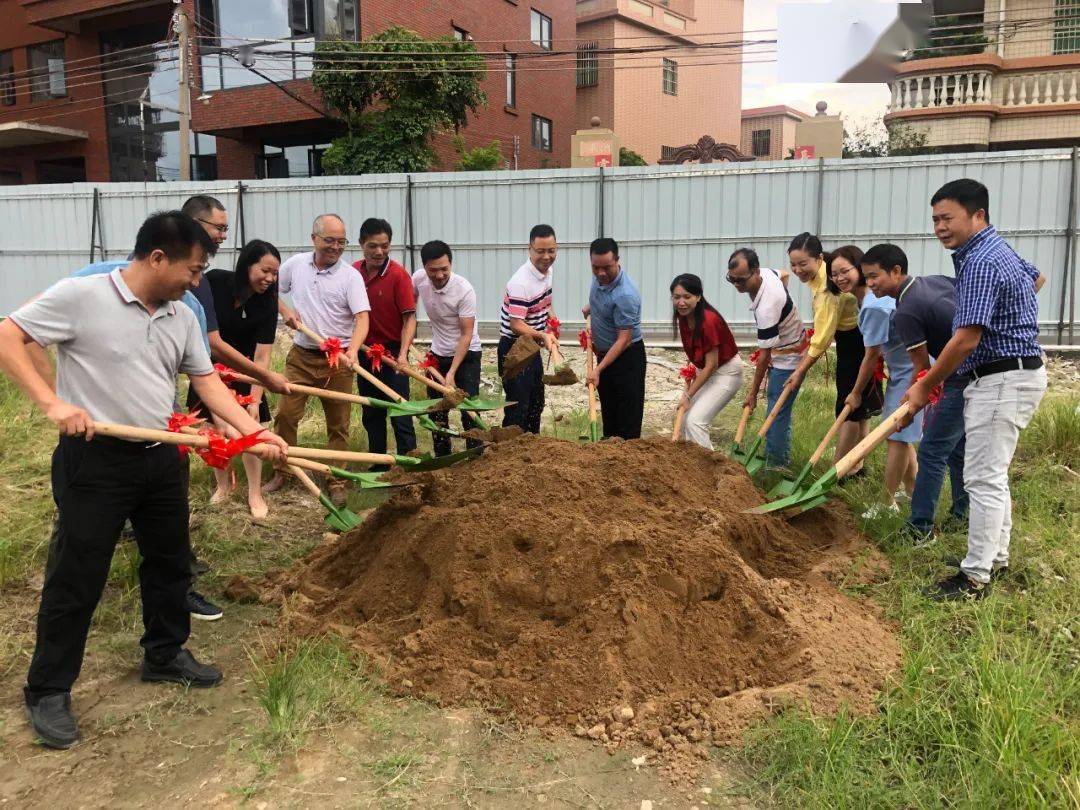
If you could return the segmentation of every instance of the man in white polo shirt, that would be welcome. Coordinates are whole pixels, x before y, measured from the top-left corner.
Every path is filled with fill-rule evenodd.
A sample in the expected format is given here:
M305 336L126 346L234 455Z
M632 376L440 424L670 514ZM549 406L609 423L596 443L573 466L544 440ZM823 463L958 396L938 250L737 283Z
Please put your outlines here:
M301 322L325 339L338 338L343 348L343 355L336 368L330 366L326 353L302 332L295 333L293 346L286 358L285 375L289 382L347 393L352 392L353 366L357 361L359 349L368 333L370 307L363 279L342 257L348 244L344 221L336 214L322 214L314 220L311 235L314 251L292 256L280 265L278 280L279 293L290 295L295 312L279 299L279 310L289 325ZM352 404L344 401L320 399L326 420L329 449L347 450ZM274 428L289 444L296 444L297 430L308 399L307 394L291 393L280 397ZM346 504L345 482L332 477L328 484L331 499L338 507ZM277 492L285 483L279 471L263 488L265 492Z
M184 647L191 627L186 598L191 578L186 465L174 446L94 436L95 420L164 430L173 411L177 373L186 373L207 409L244 435L263 430L215 375L193 311L176 302L199 281L212 245L200 224L178 211L152 215L139 230L131 263L106 275L64 279L0 323L0 367L60 430L61 435L52 462L52 487L58 517L41 596L36 643L24 692L35 734L49 747L68 748L80 737L69 697L80 670L91 618L102 593L122 526L130 519L143 562L139 570L144 626L142 679L210 688L223 678L219 669L199 663ZM57 345L56 391L36 368L27 346L32 341L40 346ZM264 434L272 456L279 459L286 446L276 435Z
M444 376L447 386L460 388L472 396L478 395L481 373L481 346L477 324L477 298L473 286L463 277L453 272L452 264L453 258L452 249L444 242L435 239L423 245L420 252L423 268L414 273L412 279L415 295L423 304L432 332L432 352L438 363L438 372ZM432 436L436 456L451 453L450 437L436 433ZM465 429L480 427L468 412L461 411L462 422ZM432 413L432 420L448 426L449 418L447 412ZM477 446L479 442L467 440L467 447ZM431 396L438 396L438 392L431 390Z

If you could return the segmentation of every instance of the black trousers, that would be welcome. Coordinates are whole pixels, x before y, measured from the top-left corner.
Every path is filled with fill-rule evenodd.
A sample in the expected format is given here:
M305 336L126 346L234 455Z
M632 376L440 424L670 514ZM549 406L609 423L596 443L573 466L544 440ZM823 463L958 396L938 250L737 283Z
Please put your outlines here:
M601 373L597 390L600 400L604 438L620 437L627 440L640 438L644 411L646 364L646 353L643 341L634 342L606 368Z
M468 351L455 374L455 385L463 390L471 396L476 396L479 392L481 375L482 355L481 351ZM433 448L436 456L448 455L452 452L451 438L443 434L433 433ZM462 425L465 430L481 426L468 411L458 411L461 415ZM438 371L444 375L448 372L453 362L453 357L435 356L438 362ZM449 426L449 412L443 411L430 414L433 421L444 427ZM465 447L472 448L483 443L479 441L467 438ZM440 393L429 387L428 391L431 398L441 397Z
M385 410L374 407L362 406L362 423L367 434L368 453L387 453L387 416ZM410 379L407 375L396 372L386 362L382 363L379 371L373 371L365 353L361 352L359 359L362 367L403 397L408 400L410 396ZM412 417L400 416L390 418L395 438L397 454L404 455L416 449L417 441ZM358 376L357 381L359 395L386 400L386 394L362 377ZM395 360L401 344L391 344L386 347L389 353Z
M503 427L518 426L524 431L539 434L541 426L541 418L545 402L545 387L542 380L543 374L542 356L538 353L518 376L511 380L502 382L507 402L514 401L515 405L504 409ZM505 357L517 338L502 336L498 346L498 371L501 378L504 369Z
M58 511L55 544L50 548L37 623L37 639L25 690L27 701L33 704L46 695L69 693L80 672L90 621L105 586L113 553L125 520L130 520L142 558L139 573L144 629L141 642L147 658L157 663L172 660L189 637L190 619L185 600L191 580L186 465L174 446L134 443L102 437L87 443L82 437L62 437L52 457L52 491Z

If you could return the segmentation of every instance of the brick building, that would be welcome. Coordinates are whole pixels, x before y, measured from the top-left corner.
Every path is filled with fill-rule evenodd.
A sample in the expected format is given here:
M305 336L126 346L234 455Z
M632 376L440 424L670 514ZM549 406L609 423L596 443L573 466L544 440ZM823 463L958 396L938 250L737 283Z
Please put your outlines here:
M759 160L782 160L787 158L796 145L796 130L797 124L811 117L807 114L783 105L747 109L742 111L741 137L739 143L740 151Z
M402 25L426 36L453 36L475 40L479 51L490 53L483 87L489 99L462 134L469 149L499 139L506 166L522 168L569 165L569 144L574 125L574 69L535 71L521 55L552 50L557 39L574 37L574 0L445 0L182 0L197 26L189 62L193 75L191 160L193 177L207 179L301 176L321 173L320 151L342 130L323 113L323 106L309 81L314 40L335 35L366 38L392 25ZM167 0L0 0L0 13L7 23L0 32L0 183L176 179L178 175L178 52L155 46L167 36L174 4ZM447 135L435 141L441 168L451 169L455 158ZM253 57L240 48L249 45L258 49Z
M577 128L586 129L594 115L620 136L623 145L641 154L649 164L659 161L666 149L694 143L705 134L722 143L740 144L742 75L741 50L695 49L702 43L735 43L743 38L743 0L578 0L576 5L579 48ZM613 58L603 54L609 48L646 48L650 46L669 50L648 54L621 53Z

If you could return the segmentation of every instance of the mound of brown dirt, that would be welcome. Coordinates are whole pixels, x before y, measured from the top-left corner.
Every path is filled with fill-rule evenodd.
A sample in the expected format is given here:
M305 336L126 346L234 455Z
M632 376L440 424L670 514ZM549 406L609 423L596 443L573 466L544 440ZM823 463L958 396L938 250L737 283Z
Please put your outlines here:
M762 715L804 700L820 711L835 711L842 702L866 711L900 655L892 632L871 605L842 596L829 578L853 577L856 554L879 574L881 561L860 537L846 511L830 505L791 521L741 512L763 500L741 466L696 446L658 439L585 445L526 435L498 445L473 462L424 475L421 485L401 492L374 512L363 526L319 548L291 570L270 575L255 587L264 600L282 602L287 626L299 634L337 631L380 662L394 687L447 702L475 701L511 710L524 722L566 727L612 747L634 739L677 761L704 755L703 742L733 742L745 726Z

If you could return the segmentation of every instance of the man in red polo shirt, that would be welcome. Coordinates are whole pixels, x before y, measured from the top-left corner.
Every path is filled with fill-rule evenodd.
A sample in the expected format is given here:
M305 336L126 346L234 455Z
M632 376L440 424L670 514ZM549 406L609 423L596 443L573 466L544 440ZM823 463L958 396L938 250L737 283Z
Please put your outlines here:
M416 331L415 301L411 276L401 264L390 258L392 228L387 221L370 217L361 225L359 240L365 258L353 265L361 274L366 286L371 309L367 345L381 344L400 366L408 363L408 353ZM378 408L362 407L362 420L368 439L368 452L383 453L387 451L386 412ZM358 359L362 366L406 399L410 393L410 378L393 370L387 363L382 363L379 371L372 371L370 359L362 351ZM416 437L412 417L392 417L397 454L406 454L416 448ZM386 396L362 377L358 377L359 395L382 398Z

